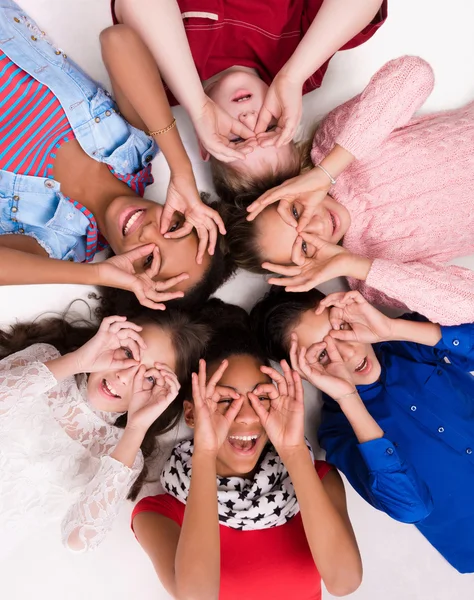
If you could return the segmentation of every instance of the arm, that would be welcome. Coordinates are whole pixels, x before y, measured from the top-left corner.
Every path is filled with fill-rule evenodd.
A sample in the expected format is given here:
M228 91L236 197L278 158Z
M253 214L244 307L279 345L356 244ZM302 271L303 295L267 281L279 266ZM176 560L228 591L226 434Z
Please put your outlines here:
M359 587L362 577L362 565L356 540L347 513L344 490L341 480L336 473L328 473L322 483L315 470L313 462L307 448L303 448L288 455L283 454L281 458L287 468L296 493L306 536L314 561L329 593L338 596L350 594Z
M474 272L468 269L452 265L438 264L426 261L404 263L382 259L374 259L364 282L351 280L350 284L352 289L358 289L372 304L391 306L391 299L402 303L412 311L419 313L428 318L430 321L444 325L455 325L474 322Z
M189 598L208 600L217 599L219 594L220 576L220 545L217 500L216 461L215 456L195 451L193 455L193 466L189 494L186 505L182 527L169 518L159 514L148 512L139 513L133 520L133 527L138 540L150 558L162 584L170 595L178 600L185 600Z
M71 551L82 552L95 549L103 540L112 527L121 507L143 466L143 459L139 447L141 442L136 438L132 439L125 432L112 455L101 456L98 468L94 476L83 489L78 499L69 509L62 522L62 536L63 542ZM128 466L133 455L132 467Z
M305 81L334 54L365 27L373 18L382 4L382 0L325 0L304 37L291 57L283 67L282 72L301 83L301 88Z
M45 366L46 362L59 356L59 352L52 346L48 344L35 344L26 349L9 356L0 361L0 416L7 413L20 399L29 398L33 400L56 386L58 382L51 371Z
M396 520L407 523L417 523L427 517L434 507L428 487L418 476L415 470L400 457L392 443L384 436L360 443L342 409L333 401L325 398L322 423L318 432L320 446L326 450L326 459L343 473L357 492L374 507L384 512Z
M421 58L412 56L404 56L387 63L374 75L363 92L359 95L333 110L324 120L316 132L311 155L314 164L319 164L337 143L358 160L362 159L379 146L394 130L407 124L414 114L423 104L431 92L434 84L433 72L429 64Z

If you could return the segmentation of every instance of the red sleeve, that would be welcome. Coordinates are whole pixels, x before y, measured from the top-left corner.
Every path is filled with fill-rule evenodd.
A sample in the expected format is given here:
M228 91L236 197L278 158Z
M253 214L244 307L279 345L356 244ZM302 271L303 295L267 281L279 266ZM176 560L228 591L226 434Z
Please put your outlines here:
M334 467L325 461L315 460L314 463L317 472L321 480L324 478L327 473L335 469L334 468Z
M164 516L176 522L181 527L184 516L185 505L169 494L158 494L160 495L146 497L139 501L134 508L131 517L131 526L133 531L133 521L135 516L143 512L153 512Z

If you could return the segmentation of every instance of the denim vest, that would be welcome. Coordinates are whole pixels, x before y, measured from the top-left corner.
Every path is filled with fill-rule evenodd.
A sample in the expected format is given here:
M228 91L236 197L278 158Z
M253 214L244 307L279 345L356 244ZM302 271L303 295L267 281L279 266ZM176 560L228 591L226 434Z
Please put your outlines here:
M101 88L58 48L57 49L31 18L12 0L0 0L0 48L14 63L52 91L64 110L78 142L84 151L92 158L108 165L116 172L122 175L133 174L145 168L156 155L158 148L153 139L132 126L118 114L114 102L108 93ZM0 169L0 234L24 234L35 238L52 258L80 261L85 259L86 231L90 223L88 218L61 194L59 183L52 179L19 175Z

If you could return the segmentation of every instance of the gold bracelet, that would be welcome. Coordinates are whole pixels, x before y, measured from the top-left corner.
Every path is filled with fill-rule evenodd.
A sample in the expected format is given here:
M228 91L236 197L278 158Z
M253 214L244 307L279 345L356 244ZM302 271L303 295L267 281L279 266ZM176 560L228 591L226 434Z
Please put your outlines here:
M148 134L150 136L154 136L163 134L167 132L176 126L176 118L174 118L170 125L167 126L161 129L154 131L149 131Z
M358 393L357 389L352 392L344 394L340 397L338 398L334 398L335 401L338 402L343 399L352 395L354 395L358 394Z

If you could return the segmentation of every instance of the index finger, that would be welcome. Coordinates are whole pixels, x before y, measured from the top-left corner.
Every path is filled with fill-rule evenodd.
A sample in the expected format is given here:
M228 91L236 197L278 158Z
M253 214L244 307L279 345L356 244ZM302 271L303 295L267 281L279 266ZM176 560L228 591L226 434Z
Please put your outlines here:
M298 266L302 266L304 264L305 258L303 254L302 245L302 241L303 241L302 237L298 235L294 241L291 253L291 259L294 264Z
M165 202L161 216L160 221L160 233L165 234L167 230L170 226L171 220L174 214L175 210L166 202Z
M326 297L321 300L318 306L315 311L315 314L320 314L327 308L334 305L336 303L341 301L345 297L345 292L336 292L327 295Z
M267 206L273 203L278 200L282 198L281 186L277 186L261 195L258 199L253 202L247 207L247 211L251 213L258 210L257 214ZM254 218L258 215L248 215Z
M167 280L154 282L155 284L155 292L162 292L167 290L173 287L179 283L190 278L188 273L182 273Z
M201 264L209 242L209 233L205 226L200 226L196 228L198 239L198 248L196 256L196 260L197 264Z
M168 232L163 235L167 239L179 239L188 235L192 232L193 224L186 219L180 228L173 232Z
M262 267L267 270L278 274L287 276L291 277L301 275L302 270L300 266L290 265L283 265L267 262L262 263Z

